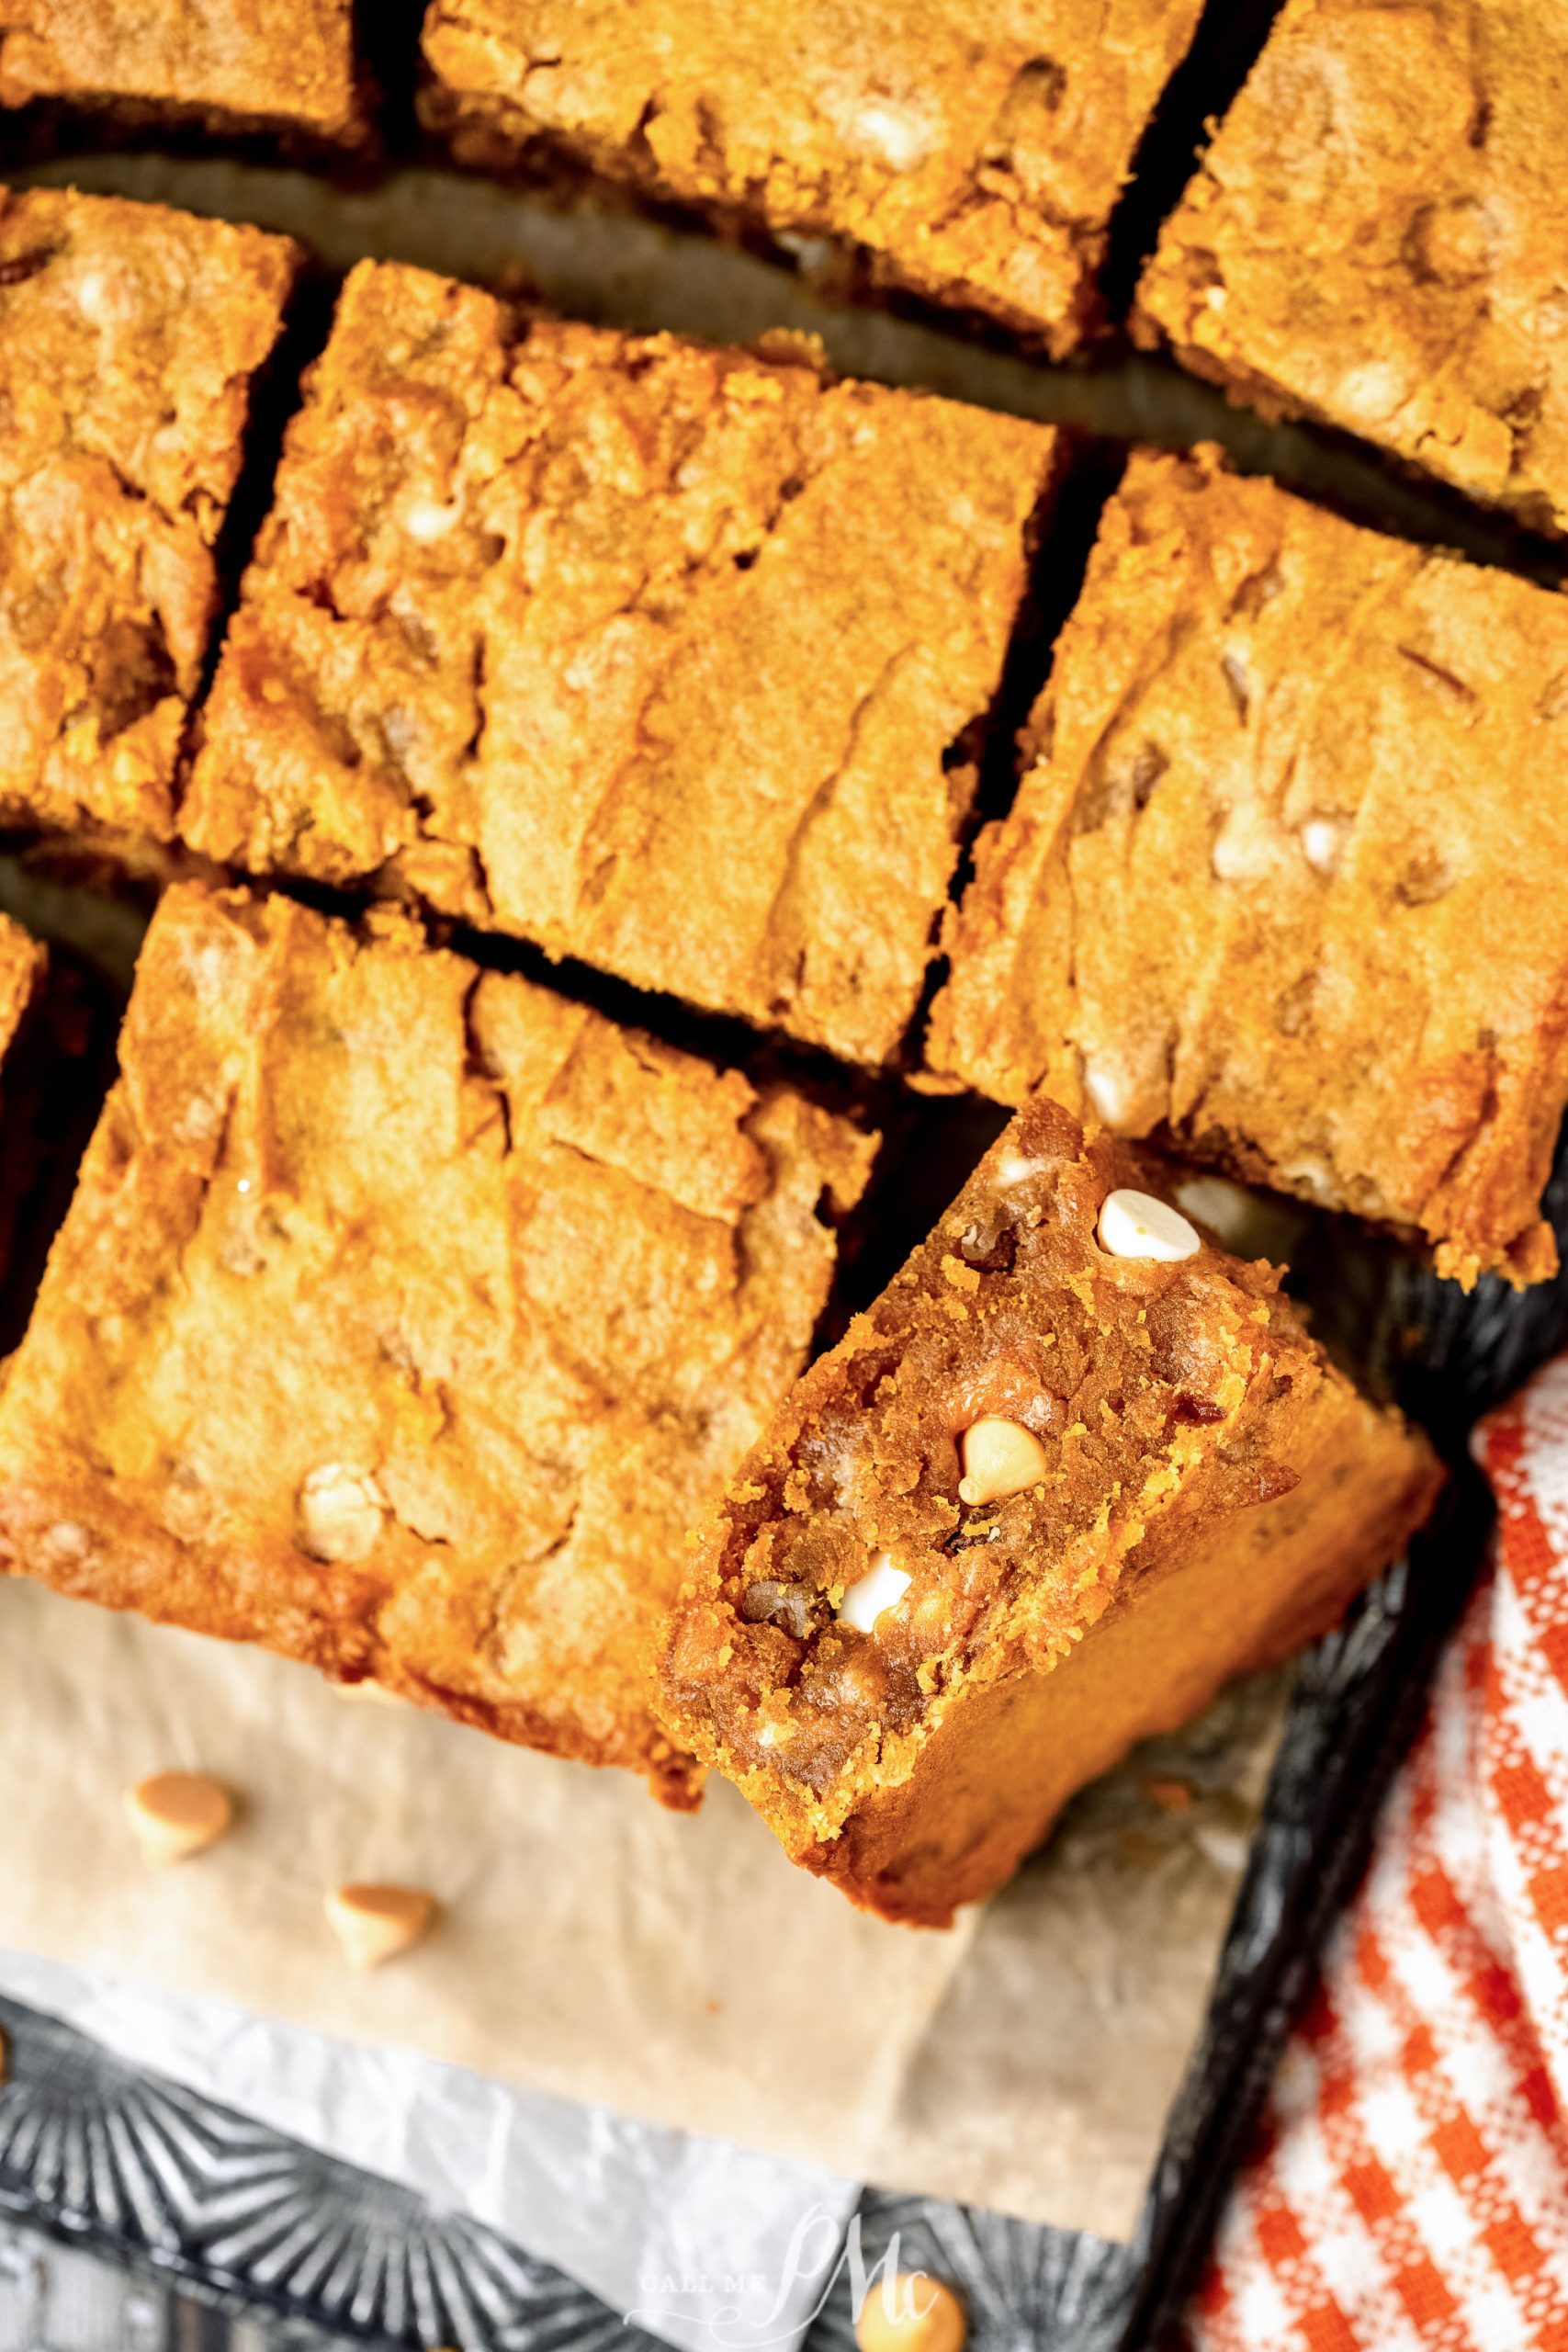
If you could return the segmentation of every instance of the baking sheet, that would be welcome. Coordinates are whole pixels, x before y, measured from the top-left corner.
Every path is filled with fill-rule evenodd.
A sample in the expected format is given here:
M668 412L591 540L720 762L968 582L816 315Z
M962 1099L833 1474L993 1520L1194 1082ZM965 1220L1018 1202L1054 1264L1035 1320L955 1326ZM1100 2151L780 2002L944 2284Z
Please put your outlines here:
M738 2327L749 2340L786 2348L804 2331L822 2290L818 2271L791 2258L797 2231L809 2224L814 2248L838 2243L858 2194L856 2187L814 2166L751 2154L722 2142L633 2121L603 2108L509 2089L490 2078L402 2052L347 2044L186 1993L177 1998L27 1954L0 1951L0 1993L59 2018L131 2064L183 2084L344 2162L405 2184L441 2210L477 2219L587 2287L615 2312L657 2309L660 2334L683 2352L726 2352ZM10 2343L0 2311L0 2352Z

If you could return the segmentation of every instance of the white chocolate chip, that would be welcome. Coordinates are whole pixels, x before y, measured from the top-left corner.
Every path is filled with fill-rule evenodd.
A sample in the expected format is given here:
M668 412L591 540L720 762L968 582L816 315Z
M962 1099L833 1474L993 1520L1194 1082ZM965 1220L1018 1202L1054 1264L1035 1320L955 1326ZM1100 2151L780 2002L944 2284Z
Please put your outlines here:
M1010 1189L1027 1181L1040 1170L1044 1162L1012 1150L1001 1155L996 1168L996 1182L1000 1189Z
M461 520L461 507L456 503L445 505L430 500L418 500L409 507L404 517L404 527L410 537L422 543L431 544L448 535Z
M1182 1209L1214 1230L1230 1249L1234 1243L1252 1205L1252 1195L1227 1178L1211 1174L1186 1179L1177 1189L1177 1201Z
M1212 870L1217 879L1235 882L1265 880L1280 860L1280 845L1272 820L1258 808L1244 803L1233 808L1213 842L1211 855Z
M862 107L853 120L862 143L874 150L897 172L913 170L931 152L931 133L929 124L909 111L884 104L874 104Z
M303 1548L314 1558L332 1563L355 1562L367 1555L379 1536L386 1505L373 1476L336 1464L324 1464L308 1474L299 1489L298 1510Z
M1338 379L1335 400L1342 413L1359 420L1385 423L1392 419L1406 399L1405 375L1397 365L1388 362L1371 362L1345 372Z
M958 1487L961 1500L972 1507L1000 1499L1039 1485L1048 1474L1049 1460L1038 1438L1025 1427L1005 1419L989 1417L978 1420L964 1434L960 1445L964 1474Z
M1113 1128L1127 1116L1131 1091L1122 1073L1101 1063L1093 1063L1085 1058L1083 1086L1095 1112L1104 1125Z
M880 1554L867 1573L846 1589L836 1611L838 1621L867 1634L873 1632L879 1617L900 1603L913 1579L911 1576L895 1566L887 1554Z
M412 1948L426 1935L433 1922L436 1907L433 1896L421 1890L384 1884L346 1884L329 1893L325 1899L326 1916L352 1966L361 1970L372 1970Z
M1100 1246L1113 1257L1175 1262L1196 1255L1201 1246L1199 1233L1178 1209L1159 1198L1131 1188L1119 1188L1108 1195L1101 1208L1098 1229Z
M125 1792L126 1813L145 1860L153 1867L167 1867L199 1853L220 1839L232 1826L235 1801L223 1782L203 1773L171 1771L145 1778Z
M1339 864L1346 828L1339 819L1319 816L1307 820L1301 828L1300 836L1303 852L1308 863L1318 873L1328 876L1336 872Z

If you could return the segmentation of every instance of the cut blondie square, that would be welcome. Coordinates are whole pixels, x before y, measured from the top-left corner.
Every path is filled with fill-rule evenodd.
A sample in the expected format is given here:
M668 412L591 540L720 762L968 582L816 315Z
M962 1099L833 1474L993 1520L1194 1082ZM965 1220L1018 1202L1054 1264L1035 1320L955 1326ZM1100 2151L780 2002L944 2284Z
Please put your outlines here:
M1201 0L932 0L918 8L881 0L847 11L833 0L797 0L783 19L773 0L434 0L425 22L426 119L450 136L459 158L489 168L563 154L604 175L793 242L824 237L861 251L880 280L987 314L1062 356L1091 329L1110 217L1145 127L1197 28Z
M1032 754L1012 812L980 838L974 878L947 930L953 977L935 1007L927 1052L932 1066L1010 1103L1038 1086L1128 1136L1166 1137L1242 1177L1408 1230L1436 1248L1438 1269L1469 1284L1487 1268L1522 1283L1551 1273L1557 1251L1540 1208L1568 1088L1568 600L1514 577L1355 526L1201 453L1135 456L1104 517L1081 597L1062 635L1031 729Z
M352 0L0 0L0 107L62 107L106 117L118 129L193 124L218 135L263 130L314 144L360 144L367 130L356 65Z
M412 895L438 912L533 939L547 950L874 1064L895 1052L918 1003L975 778L971 736L989 712L1026 584L1031 522L1056 469L1058 443L1049 429L908 392L823 380L814 365L516 317L485 292L397 266L364 264L350 277L329 345L288 436L276 495L216 678L181 826L190 846L232 866Z
M275 346L299 257L290 240L153 206L44 189L0 192L0 823L96 831L115 841L171 837L176 772L189 707L201 678L219 603L215 545L243 465L253 379Z
M836 1259L829 1214L854 1202L873 1142L788 1088L752 1085L527 983L430 949L400 910L381 910L359 933L278 896L264 901L183 884L164 895L147 937L122 1037L121 1066L0 1401L0 1562L73 1594L216 1635L254 1642L553 1753L638 1770L670 1804L694 1801L695 1771L651 1718L645 1645L689 1557L682 1542L803 1363Z
M1139 288L1134 332L1145 345L1166 340L1182 363L1270 414L1306 414L1345 428L1550 532L1568 532L1568 294L1562 273L1568 214L1560 159L1568 131L1568 10L1560 0L1427 0L1417 8L1387 7L1379 0L1286 0L1258 62L1163 232Z
M730 1485L667 1636L660 1687L671 1738L734 1778L795 1860L886 1918L936 1927L1001 1883L1043 1837L1066 1799L1143 1736L1178 1726L1233 1675L1279 1657L1333 1621L1354 1592L1393 1557L1431 1504L1440 1476L1424 1439L1360 1397L1310 1338L1269 1265L1231 1258L1171 1205L1176 1176L1040 1097L1014 1119L934 1232L876 1303L802 1379Z

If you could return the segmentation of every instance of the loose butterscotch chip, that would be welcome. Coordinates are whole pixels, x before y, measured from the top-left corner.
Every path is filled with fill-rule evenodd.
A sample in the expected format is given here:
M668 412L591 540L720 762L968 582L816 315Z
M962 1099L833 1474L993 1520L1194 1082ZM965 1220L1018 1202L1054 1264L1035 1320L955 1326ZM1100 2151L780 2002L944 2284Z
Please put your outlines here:
M922 2272L897 2274L874 2284L862 2308L855 2325L855 2339L862 2352L959 2352L967 2338L967 2325L964 2309L952 2289Z
M232 1793L220 1780L200 1772L170 1771L144 1778L125 1792L126 1813L145 1860L154 1867L168 1867L205 1850L224 1837L232 1825L235 1808Z
M326 1916L353 1967L364 1970L376 1968L412 1948L428 1933L437 1909L433 1896L421 1890L385 1884L346 1884L329 1893L325 1899Z

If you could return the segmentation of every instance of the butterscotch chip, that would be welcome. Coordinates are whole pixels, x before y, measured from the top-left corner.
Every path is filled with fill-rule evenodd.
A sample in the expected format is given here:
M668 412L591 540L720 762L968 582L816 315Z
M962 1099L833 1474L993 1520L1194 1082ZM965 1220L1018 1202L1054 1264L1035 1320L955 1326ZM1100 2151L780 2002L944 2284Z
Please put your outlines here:
M964 2309L952 2289L921 2271L885 2277L874 2285L862 2306L855 2324L855 2339L861 2352L960 2352L968 2336Z
M212 1776L197 1772L173 1771L144 1778L126 1792L126 1812L146 1861L158 1868L172 1865L201 1852L220 1839L233 1825L234 1799L227 1785Z
M388 1884L349 1883L332 1891L325 1898L326 1916L353 1967L363 1970L375 1969L412 1948L429 1932L437 1909L433 1896L421 1890Z
M1038 1438L1026 1427L1003 1418L988 1417L977 1421L962 1437L960 1451L964 1474L957 1488L961 1501L975 1507L1016 1494L1040 1483L1049 1474L1049 1457Z

